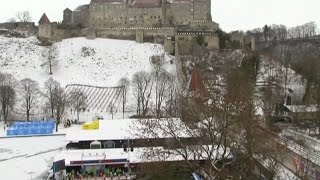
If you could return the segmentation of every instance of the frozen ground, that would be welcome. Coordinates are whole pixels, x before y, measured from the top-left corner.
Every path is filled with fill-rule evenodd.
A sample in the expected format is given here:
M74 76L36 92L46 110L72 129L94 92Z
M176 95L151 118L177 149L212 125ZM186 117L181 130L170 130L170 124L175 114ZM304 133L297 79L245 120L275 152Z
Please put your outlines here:
M57 58L59 63L53 72L53 77L63 85L72 84L81 84L101 86L115 86L120 78L125 77L131 78L134 73L143 70L151 70L149 59L152 55L160 55L164 53L163 46L158 44L144 43L143 44L125 40L102 39L88 40L85 38L75 38L64 40L55 44L58 54ZM41 86L49 77L47 69L43 64L43 52L45 47L37 45L38 41L35 37L23 38L9 38L0 36L0 71L6 73L11 73L19 80L27 77L38 81Z
M45 63L44 53L47 48L37 45L38 41L35 37L21 38L9 38L0 36L0 73L11 73L18 80L25 78L30 78L38 82L41 88L44 86L44 82L50 77L60 82L63 87L69 84L78 84L108 87L113 86L117 86L120 79L124 77L131 79L134 73L144 70L149 72L153 69L150 63L150 57L154 55L163 55L164 51L163 46L158 44L146 43L141 44L134 41L107 39L101 39L89 40L85 38L73 38L64 40L54 44L56 48L58 64L54 69L51 77L48 73L47 67L42 65ZM170 64L171 56L165 55L166 64L164 68L170 73L175 75L175 64ZM131 89L128 94L128 107L136 103ZM20 108L20 103L16 102L15 112L24 113ZM36 109L41 109L44 105L43 100L39 100L39 104L36 105ZM41 112L32 110L34 114L40 114ZM43 118L39 116L40 120Z
M13 138L0 138L0 168L1 180L20 180L41 179L47 172L52 166L53 158L60 150L60 149L66 145L65 136L49 136L47 137L35 137ZM0 131L3 135L3 122L0 122Z

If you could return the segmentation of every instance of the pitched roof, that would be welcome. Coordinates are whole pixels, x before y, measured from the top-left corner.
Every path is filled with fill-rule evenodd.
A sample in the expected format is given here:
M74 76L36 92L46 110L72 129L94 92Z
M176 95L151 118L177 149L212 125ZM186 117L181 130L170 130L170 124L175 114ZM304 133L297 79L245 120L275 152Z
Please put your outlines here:
M193 69L189 83L189 87L188 85L189 92L201 91L204 90L204 85L201 77L200 70L198 65L195 65Z
M285 105L285 107L288 111L296 113L312 112L318 112L319 110L318 106L316 104L313 104L309 105Z
M50 24L50 21L45 13L44 13L40 19L38 23L41 24Z
M66 11L70 11L68 12L72 11L68 8L67 8L63 11L65 12Z

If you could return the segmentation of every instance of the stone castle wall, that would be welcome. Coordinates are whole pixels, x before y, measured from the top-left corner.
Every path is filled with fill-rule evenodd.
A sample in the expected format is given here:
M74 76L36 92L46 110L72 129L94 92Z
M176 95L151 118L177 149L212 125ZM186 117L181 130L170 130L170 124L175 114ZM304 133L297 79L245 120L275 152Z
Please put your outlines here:
M179 48L179 51L180 55L190 55L194 54L198 41L197 43L197 38L201 35L204 39L205 50L215 50L219 49L219 39L215 33L195 32L178 32L176 35L176 43Z
M94 28L105 28L124 27L137 26L154 27L158 27L162 26L164 22L163 11L162 7L144 8L129 8L129 5L125 3L120 4L107 4L103 5L99 4L90 4L89 9L89 27Z
M88 28L104 28L127 27L158 27L173 26L185 24L188 24L192 21L208 21L212 22L211 13L211 0L151 0L147 1L133 0L124 1L120 0L100 1L92 0L89 4L80 6L73 11L67 8L64 12L64 18L63 22L69 24L80 24Z
M174 28L105 28L101 29L95 29L95 35L96 37L107 38L120 39L135 40L138 42L147 42L164 43L164 38L168 35L174 35Z

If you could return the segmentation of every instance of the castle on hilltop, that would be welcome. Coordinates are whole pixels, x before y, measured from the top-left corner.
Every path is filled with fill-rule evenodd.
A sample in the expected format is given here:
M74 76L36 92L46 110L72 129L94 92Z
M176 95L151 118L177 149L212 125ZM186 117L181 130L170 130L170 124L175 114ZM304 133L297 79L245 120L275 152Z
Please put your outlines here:
M83 27L100 29L101 28L130 27L170 27L178 25L186 25L195 22L209 23L212 22L211 11L211 0L91 0L90 5L82 5L72 11L68 8L63 11L63 24L78 24Z
M74 37L86 37L90 39L98 38L108 38L134 40L141 43L146 42L163 43L167 52L174 54L177 41L186 48L180 48L191 54L195 42L201 38L207 49L219 49L219 39L216 32L219 28L218 24L212 21L211 12L211 0L91 0L90 4L86 5L81 5L72 11L68 7L63 12L63 21L60 23L52 23L44 13L39 22L38 36L40 39L59 40Z

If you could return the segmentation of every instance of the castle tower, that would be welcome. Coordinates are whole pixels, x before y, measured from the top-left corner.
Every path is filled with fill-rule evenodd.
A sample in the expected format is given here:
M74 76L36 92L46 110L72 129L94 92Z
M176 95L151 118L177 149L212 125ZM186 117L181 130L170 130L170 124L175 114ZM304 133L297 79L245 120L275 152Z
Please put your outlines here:
M40 38L49 39L51 38L51 23L49 19L45 13L44 13L40 19L38 23L39 23L38 37Z
M63 19L62 23L65 24L71 24L72 22L72 11L68 8L66 8L63 12Z
M193 0L193 20L196 21L212 21L211 12L211 0Z

